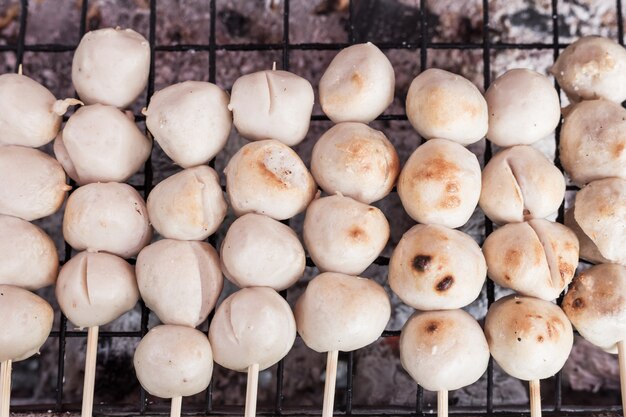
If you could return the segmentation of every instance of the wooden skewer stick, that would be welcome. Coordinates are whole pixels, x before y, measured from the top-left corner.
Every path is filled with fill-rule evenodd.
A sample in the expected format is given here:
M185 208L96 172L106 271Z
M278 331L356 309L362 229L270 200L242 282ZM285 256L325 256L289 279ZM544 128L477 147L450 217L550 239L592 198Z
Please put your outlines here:
M626 414L626 350L625 341L619 341L618 344L618 352L619 368L621 391L623 410L622 415Z
M10 403L11 383L11 379L12 361L8 360L1 363L0 378L0 417L9 417L10 413Z
M248 367L247 387L246 394L245 413L245 417L252 417L256 416L257 395L258 387L259 364L253 364Z
M328 352L324 393L322 417L333 417L335 391L338 360L338 351Z
M92 415L96 366L97 352L97 346L99 329L98 325L93 327L89 327L87 339L87 347L85 365L85 371L81 417L91 417Z
M541 417L542 413L541 407L540 386L540 380L529 380L530 402L530 413L531 417Z
M182 403L182 397L178 396L180 397L173 397L171 400L171 408L170 417L180 417L181 415Z
M437 396L437 416L440 417L448 417L448 391L446 390L441 390L443 391L438 391Z

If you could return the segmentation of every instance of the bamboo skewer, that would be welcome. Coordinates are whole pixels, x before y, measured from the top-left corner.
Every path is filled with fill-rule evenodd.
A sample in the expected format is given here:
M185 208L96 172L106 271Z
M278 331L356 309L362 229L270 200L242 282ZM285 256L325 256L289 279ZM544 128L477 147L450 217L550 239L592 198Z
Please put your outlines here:
M96 367L97 350L99 327L95 326L90 328L89 326L87 340L87 347L85 365L85 371L81 417L91 417L93 409L94 388Z
M531 417L541 417L542 413L541 407L540 386L540 380L529 380L530 402L530 413Z
M441 390L443 391L438 391L437 396L437 416L440 417L447 417L448 415L448 391L446 390Z
M0 378L0 417L9 417L10 413L10 405L11 383L11 379L12 361L8 360L1 363Z
M259 364L253 364L248 367L247 387L246 394L245 413L245 417L254 417L256 414L257 394L258 388Z
M182 403L182 397L178 396L180 397L173 397L171 400L171 408L170 417L180 417L181 415Z
M335 389L337 372L338 358L338 351L328 352L324 393L322 417L333 417L334 405Z
M618 352L619 370L621 391L622 405L623 406L622 415L626 415L626 350L625 341L621 341L617 343L618 348Z
M259 364L255 363L248 367L248 384L246 387L246 408L244 413L245 417L252 417L256 416L256 401L257 393L259 385Z

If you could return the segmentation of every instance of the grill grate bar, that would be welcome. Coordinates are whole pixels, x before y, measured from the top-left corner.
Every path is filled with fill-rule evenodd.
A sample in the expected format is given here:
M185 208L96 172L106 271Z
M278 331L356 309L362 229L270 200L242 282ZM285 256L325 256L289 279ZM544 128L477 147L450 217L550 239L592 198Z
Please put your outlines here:
M489 0L483 0L482 4L483 14L482 40L483 64L483 87L486 92L490 84L491 72L491 50L492 46L490 42L489 31ZM492 415L494 410L493 405L494 375L494 365L493 358L490 356L487 371L487 382L486 387L487 391L486 398L486 411L487 415ZM491 280L487 279L487 283L486 287L488 308L494 302L495 296L495 289L494 284ZM484 166L488 163L492 156L492 150L491 143L485 139ZM484 219L485 237L489 235L493 230L493 224L485 214Z
M215 50L226 51L269 51L289 49L295 50L337 51L351 45L351 43L294 43L287 45L280 43L256 44L245 44L218 44L214 45ZM535 43L497 43L491 44L490 48L496 50L551 50L555 47L553 43L533 42ZM430 42L423 46L428 49L447 50L483 50L483 43L437 42ZM37 52L58 53L75 51L77 45L61 44L24 44L22 51ZM159 52L211 51L212 46L205 44L173 44L171 45L155 45L154 49ZM413 50L422 49L422 42L414 43L407 42L403 43L376 43L381 50ZM18 51L18 45L0 45L0 51ZM568 46L568 43L559 43L558 47L562 49Z

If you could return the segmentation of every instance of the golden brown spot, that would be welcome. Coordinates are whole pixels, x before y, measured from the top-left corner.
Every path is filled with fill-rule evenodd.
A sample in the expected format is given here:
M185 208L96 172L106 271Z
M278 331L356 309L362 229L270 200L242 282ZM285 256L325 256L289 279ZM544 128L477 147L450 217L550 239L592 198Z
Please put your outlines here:
M438 292L442 292L446 291L451 288L454 282L454 278L451 276L447 276L437 283L435 288Z
M506 251L504 259L505 266L511 269L514 269L519 267L521 263L523 254L520 250L511 248Z
M564 242L564 249L568 251L578 250L578 249L577 245L573 243L574 242L568 240Z
M431 321L427 323L426 328L426 332L430 334L437 332L439 329L439 324L441 324L436 321Z
M194 181L188 181L179 191L179 197L175 200L173 204L167 207L168 213L174 216L184 216L188 221L194 225L201 225L204 221L204 214L202 199L197 197L201 194L201 190L204 185L196 175L193 176ZM141 215L141 212L135 207L136 212Z
M574 267L571 265L567 263L562 261L561 257L559 257L559 261L558 265L559 269L559 272L562 279L572 276L574 272Z
M507 274L506 275L505 273L504 278L506 281L511 281L511 277ZM515 303L519 304L522 302L518 301Z
M336 148L346 153L346 159L349 161L355 161L359 162L370 154L372 151L369 141L367 139L358 137L353 137L352 139L346 142L340 143L336 145Z
M464 113L468 114L472 118L476 117L481 114L481 109L478 105L471 101L464 100L459 103L463 112Z
M388 168L389 176L394 178L399 174L400 170L400 162L396 152L395 153L395 149L391 146L391 159L389 162Z
M414 257L413 262L412 264L414 269L419 272L423 272L427 270L429 268L432 258L431 256L425 255L418 255Z
M364 241L368 240L367 238L367 234L363 229L358 226L355 225L350 228L348 232L348 236L353 240L358 241Z
M450 197L445 197L440 200L438 206L436 207L443 209L450 209L458 207L461 203L461 201L459 197L455 196L448 196Z
M259 171L261 175L269 185L273 185L277 188L288 188L288 184L279 176L274 172L268 169L265 164L261 161L257 161L257 166ZM285 174L290 174L290 172L285 172Z
M542 343L544 341L544 337L540 335L537 338L537 342Z
M425 162L422 168L415 173L414 180L418 181L425 180L442 181L455 179L455 175L459 172L458 166L454 163L446 159L442 156L437 156Z
M616 158L620 158L626 146L624 142L621 142L614 145L613 153Z
M515 304L519 305L523 303L522 302L521 300L517 300L516 299Z
M552 318L546 321L546 327L548 335L548 338L552 339L553 337L558 339L559 335L559 328L564 328L563 324L560 319L556 318Z
M572 305L573 308L578 309L582 308L586 305L585 304L582 298L577 298L573 300Z
M449 193L456 193L459 191L459 187L458 183L454 181L449 181L451 182L447 182L446 187L446 192Z
M615 208L613 204L612 203L608 203L607 205L606 201L604 204L598 204L598 209L601 216L606 217L610 217L614 215L615 213Z
M450 96L446 90L442 88L436 87L427 91L427 95L425 100L418 100L418 112L422 114L427 121L436 126L446 125L449 121L449 110Z
M421 113L426 122L435 126L447 126L457 117L473 118L482 113L482 108L472 100L461 99L452 93L448 88L443 87L435 87L427 90L425 99L418 102L418 112Z
M349 141L340 143L336 145L336 149L337 148L343 151L352 155L364 155L368 148L368 142L365 138L353 137Z
M351 81L355 86L359 90L363 88L365 81L364 77L358 71L354 71L350 78Z
M551 241L550 244L551 247L553 252L558 252L558 247L557 242L553 241Z

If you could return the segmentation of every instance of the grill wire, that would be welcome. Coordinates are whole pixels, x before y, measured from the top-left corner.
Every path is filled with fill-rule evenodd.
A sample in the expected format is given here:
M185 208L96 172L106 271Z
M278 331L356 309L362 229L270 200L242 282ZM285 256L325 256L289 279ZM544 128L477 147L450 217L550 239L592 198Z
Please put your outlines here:
M354 0L350 0L348 18L348 38L346 43L291 43L289 34L290 0L283 0L283 33L281 43L259 44L252 43L216 44L216 0L209 0L210 12L210 30L207 44L194 44L156 45L157 0L149 0L149 39L151 54L150 69L146 100L147 103L154 92L155 70L155 51L177 52L204 51L209 55L208 82L216 83L216 51L282 51L282 69L289 71L290 52L294 50L337 51L356 42L353 17ZM491 50L553 50L554 61L568 44L559 43L558 0L551 0L552 43L491 43L489 33L489 0L482 0L482 42L430 42L428 38L427 0L419 0L419 41L376 43L381 50L398 49L419 50L419 71L426 69L428 49L467 50L482 50L483 66L483 86L486 91L491 82ZM347 385L345 389L345 403L335 405L335 415L348 415L386 416L390 415L417 416L435 415L437 411L424 404L423 389L418 385L415 404L404 406L361 406L353 404L354 352L340 353L340 359L347 362ZM67 319L62 313L59 328L50 334L50 338L57 338L59 351L57 364L56 401L53 406L37 404L13 406L12 412L55 412L78 411L81 407L65 402L63 390L66 338L86 338L88 332L67 330ZM585 415L615 417L622 415L622 406L582 406L562 404L562 372L554 377L554 403L542 402L544 414L551 416ZM22 63L25 52L57 53L74 51L77 45L55 44L25 44L25 37L28 20L28 0L20 0L18 44L0 45L0 52L10 51L16 54L15 73ZM487 373L486 405L482 407L463 408L449 407L449 414L468 416L517 416L529 413L529 406L494 406L493 395L494 379L493 358L490 358ZM283 406L284 359L277 364L276 393L273 407L258 407L257 415L321 415L321 408ZM136 414L167 415L169 410L160 406L149 407L145 390L141 387L139 404L133 407L111 404L95 405L94 413L107 416ZM205 403L202 409L184 409L183 415L243 415L243 405L213 406L212 383L206 391ZM150 311L141 300L141 321L139 331L100 331L99 339L122 338L142 338L147 332ZM153 186L153 167L150 157L145 164L143 185L132 185L147 197ZM616 0L618 42L624 46L624 24L621 0ZM79 30L81 39L86 30L88 0L82 0ZM406 114L383 114L375 120L407 120ZM494 301L494 283L487 278L487 300L489 307ZM490 142L486 141L484 164L489 161L493 153ZM485 237L493 231L493 222L484 217ZM562 170L558 157L560 122L556 132L556 165ZM400 330L385 330L381 337L398 337ZM65 242L65 263L71 258L73 249ZM325 121L330 120L324 115L312 115L311 121ZM376 258L375 264L388 265L389 257ZM558 211L557 221L563 223L564 205ZM146 120L143 115L135 115L136 121ZM307 256L307 267L316 266ZM568 186L567 190L578 190L576 186ZM279 293L286 298L287 289ZM213 236L208 241L215 245Z

